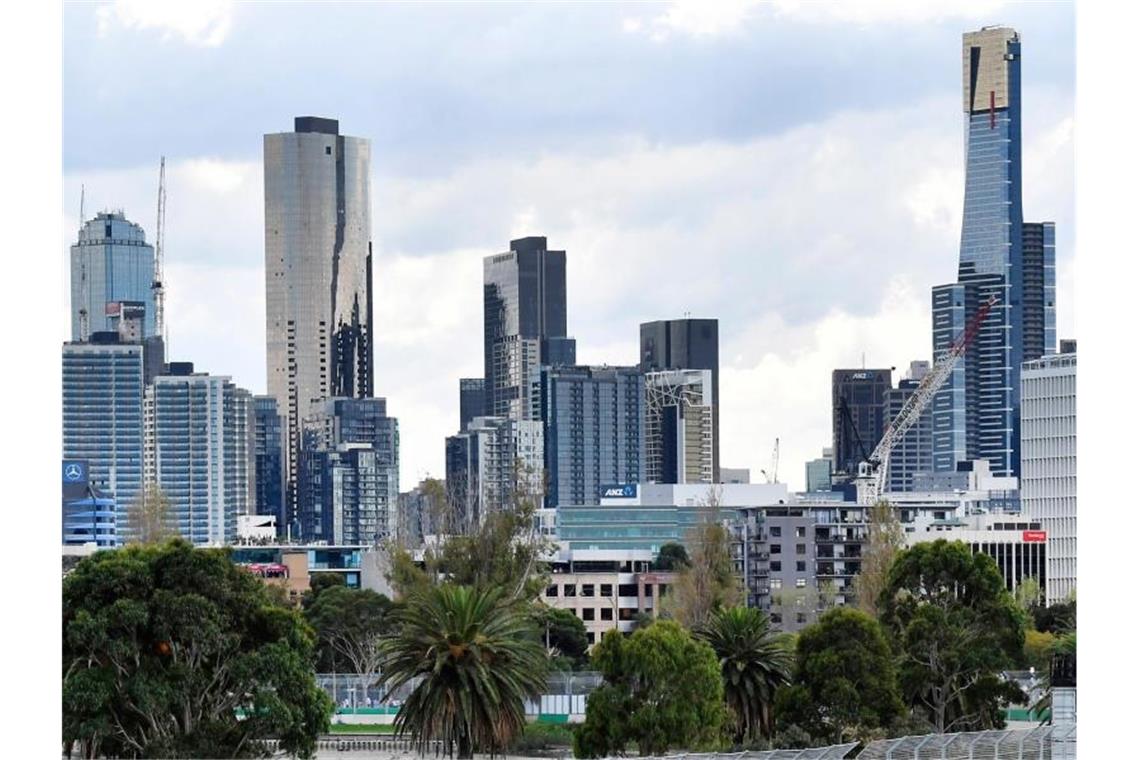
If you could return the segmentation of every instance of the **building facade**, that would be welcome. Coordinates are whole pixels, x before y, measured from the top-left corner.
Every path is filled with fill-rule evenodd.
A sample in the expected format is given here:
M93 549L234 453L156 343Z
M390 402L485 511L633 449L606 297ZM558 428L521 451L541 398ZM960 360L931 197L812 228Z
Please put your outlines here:
M127 219L121 211L98 213L95 218L85 221L70 252L70 274L71 296L70 300L72 341L86 341L93 332L116 331L115 318L117 314L108 305L124 301L142 303L146 317L142 338L155 336L154 284L154 248L146 242L144 229Z
M173 521L182 537L198 545L221 545L233 543L237 537L237 517L251 513L254 499L254 464L253 445L254 412L252 394L232 383L229 377L195 373L190 364L173 364L169 374L156 377L146 391L144 420L145 428L145 479L158 485L169 500Z
M92 487L105 497L115 499L117 524L125 524L126 512L142 485L144 472L144 348L140 344L118 343L117 339L111 342L64 344L62 350L62 454L64 459L86 462L86 477Z
M666 370L706 370L710 371L712 419L712 438L713 482L720 482L719 417L719 352L718 321L714 319L699 319L686 318L674 320L662 320L640 324L640 368L644 373Z
M484 378L461 378L459 382L460 386L460 423L459 430L465 430L469 422L476 417L485 415L484 387L485 383Z
M1021 375L1022 412L1021 437L1021 494L1022 508L1028 517L1040 522L1048 537L1049 566L1047 574L1046 599L1049 604L1064 601L1077 590L1077 520L1076 353L1059 354L1023 364Z
M914 489L914 478L917 473L933 470L933 408L929 404L907 432L895 445L885 466L886 470L886 489L893 492L908 491ZM929 362L912 362L909 376L900 380L896 388L885 391L885 420L883 432L899 414L909 398L913 395L929 368Z
M636 367L618 367L544 366L539 370L533 390L534 402L543 425L544 463L547 481L546 506L554 508L563 503L583 504L598 503L602 488L608 485L640 482L644 469L645 456L642 434L645 417L645 393L643 376Z
M932 294L934 361L942 358L982 304L993 295L998 298L959 365L934 400L934 468L951 471L958 461L985 458L996 475L1017 475L1020 464L1019 449L1020 390L1018 374L1022 363L1055 351L1055 232L1052 222L1024 224L1022 204L1021 79L1019 34L1008 27L989 27L963 35L963 108L966 118L966 186L957 282L935 287Z
M832 374L833 464L835 473L843 473L850 476L857 474L859 463L876 448L888 420L884 394L891 388L891 369L835 369Z
M832 456L833 449L825 448L820 458L808 461L805 465L805 492L825 492L831 490L831 480L833 463Z
M373 390L373 328L370 196L370 141L340 134L337 120L298 116L291 132L264 135L264 156L267 385L285 422L285 467L289 486L295 485L297 453L301 444L302 422L311 412L313 403L329 397L371 397ZM289 511L296 512L293 498Z
M66 460L62 461L62 482L63 488L62 511L62 542L64 546L94 546L98 548L114 548L118 543L116 524L116 504L114 499L101 494L92 487L88 478L89 469L86 460Z
M538 507L542 507L544 474L543 467L543 427L541 421L512 419L504 417L477 417L469 423L467 430L447 438L445 457L447 490L458 522L457 528L477 524L486 514L503 509L519 499L533 499Z
M254 416L253 439L254 468L254 495L253 510L256 515L270 515L276 517L276 526L286 525L285 499L286 491L286 473L284 467L285 431L282 416L278 413L277 400L272 396L253 396Z
M567 337L566 278L566 252L548 250L546 237L529 237L510 241L510 251L484 258L484 415L531 421L536 418L530 404L530 386L533 374L540 365L573 365L575 361L575 342Z
M644 434L645 458L645 483L715 483L713 430L714 424L711 370L686 370L651 372L644 374L646 400Z

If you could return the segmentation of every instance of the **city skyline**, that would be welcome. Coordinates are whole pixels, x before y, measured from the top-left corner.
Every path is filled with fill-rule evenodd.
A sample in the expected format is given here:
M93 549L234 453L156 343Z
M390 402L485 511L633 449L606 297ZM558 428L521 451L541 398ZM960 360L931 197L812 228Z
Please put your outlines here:
M899 366L930 357L929 289L954 269L960 232L962 167L959 78L955 65L962 31L1000 20L1023 33L1025 196L1033 217L1057 221L1058 336L1075 336L1072 300L1071 31L1067 64L1055 69L1066 54L1041 44L1042 26L1028 9L1007 9L981 17L955 15L920 32L932 70L893 72L905 94L886 99L876 87L857 97L765 99L800 113L716 130L699 123L691 134L654 134L649 118L613 132L629 139L583 145L555 133L543 147L521 142L516 152L493 143L414 173L404 164L418 153L384 136L401 117L390 114L372 130L362 110L345 100L343 107L296 103L291 112L241 125L250 144L296 114L311 113L340 119L345 131L373 142L373 240L377 246L375 395L385 397L402 425L404 491L427 471L443 476L441 439L455 431L457 378L482 374L478 320L483 256L500 253L503 239L539 234L567 253L569 333L578 339L579 364L636 364L638 322L686 316L717 318L721 327L722 464L758 470L766 465L773 438L781 438L784 481L801 486L802 465L830 443L829 382L831 368L842 366ZM241 212L247 193L260 205L259 179L231 145L196 153L195 139L172 137L157 149L168 154L168 315L173 353L264 394L264 368L264 347L263 272L225 259L239 245L241 262L262 260L260 212ZM149 237L157 170L127 155L101 167L77 157L65 122L66 201L80 181L87 185L89 217L103 199L143 225ZM764 33L755 18L719 35L689 36L679 29L659 41L641 34L628 9L613 14L619 40L646 57L672 45L692 60L727 59ZM213 46L197 46L173 33L161 44L192 61L242 44L244 7L233 16L230 35ZM235 209L214 210L241 226L229 248L187 222L229 198ZM475 219L499 185L485 186L502 169L522 186L482 219ZM98 45L130 34L144 41L163 35L105 14L107 28ZM805 38L827 36L827 23L784 18L776 21ZM792 201L811 193L815 205L793 214L772 185L785 185ZM841 50L852 56L883 32L863 29ZM882 184L886 201L860 199L866 183ZM683 269L683 252L697 245L696 269ZM587 197L612 180L621 184L594 203ZM238 299L233 310L210 316L211 304ZM595 34L612 33L591 10ZM227 326L226 315L242 320L245 333ZM69 31L85 14L68 10ZM519 11L518 16L531 25L540 14ZM736 251L758 252L759 265ZM443 101L463 105L462 91ZM444 230L428 241L432 221ZM762 89L765 68L751 75ZM562 190L544 180L567 179ZM694 97L692 79L681 93ZM916 42L899 42L912 55ZM891 141L875 142L894 127Z

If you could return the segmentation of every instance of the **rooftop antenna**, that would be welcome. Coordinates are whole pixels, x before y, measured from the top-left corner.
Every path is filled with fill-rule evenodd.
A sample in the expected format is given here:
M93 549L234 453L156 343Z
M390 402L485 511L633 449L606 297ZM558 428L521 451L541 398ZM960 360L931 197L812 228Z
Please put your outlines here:
M85 203L85 187L81 182L81 193L79 213L79 226L82 230L85 220L85 211L84 207Z
M165 158L163 155L160 159L160 170L157 205L157 215L155 245L154 276L152 286L155 307L155 331L157 335L162 336L165 344L166 340L164 317L164 297L163 274L165 212Z

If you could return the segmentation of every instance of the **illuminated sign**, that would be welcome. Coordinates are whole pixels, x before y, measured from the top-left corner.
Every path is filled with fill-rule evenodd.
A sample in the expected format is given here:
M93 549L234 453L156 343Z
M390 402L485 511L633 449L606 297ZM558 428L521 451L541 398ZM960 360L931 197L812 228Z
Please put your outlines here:
M637 486L633 484L606 486L602 488L602 498L635 498L637 494Z
M1040 530L1023 530L1023 542L1030 543L1042 543L1046 542L1047 536L1046 531Z
M85 463L80 461L64 461L62 471L63 481L66 483L81 483L86 481L86 474Z

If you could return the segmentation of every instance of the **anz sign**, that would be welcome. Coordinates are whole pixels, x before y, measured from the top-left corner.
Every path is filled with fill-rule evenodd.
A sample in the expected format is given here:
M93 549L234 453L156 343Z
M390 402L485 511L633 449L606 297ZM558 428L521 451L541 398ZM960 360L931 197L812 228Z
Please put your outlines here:
M635 498L637 495L637 486L634 484L619 485L605 486L601 489L601 494L602 498Z

